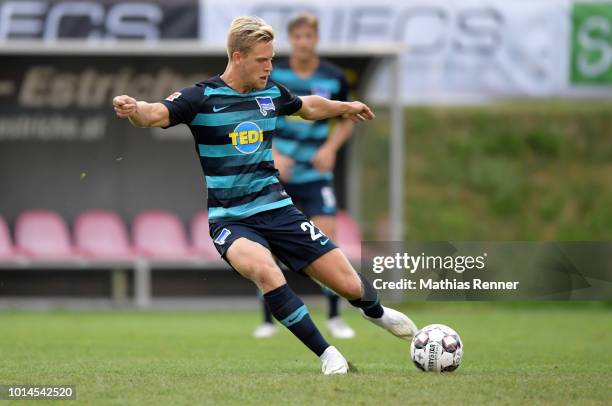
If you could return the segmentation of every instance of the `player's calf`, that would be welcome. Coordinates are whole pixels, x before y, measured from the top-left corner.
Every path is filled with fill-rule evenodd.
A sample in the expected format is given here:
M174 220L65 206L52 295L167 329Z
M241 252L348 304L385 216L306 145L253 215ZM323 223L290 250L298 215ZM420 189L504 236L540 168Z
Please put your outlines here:
M362 297L362 282L348 260L340 250L336 248L324 254L304 269L305 273L340 296L350 300L354 300Z
M354 271L339 277L340 282L335 285L333 291L338 295L350 301L358 299L362 297L362 284L361 280L357 276L357 275Z
M330 345L327 342L322 336L310 317L307 307L299 297L291 290L287 284L285 284L277 288L264 294L264 299L270 310L276 319L287 328L315 354L320 357Z

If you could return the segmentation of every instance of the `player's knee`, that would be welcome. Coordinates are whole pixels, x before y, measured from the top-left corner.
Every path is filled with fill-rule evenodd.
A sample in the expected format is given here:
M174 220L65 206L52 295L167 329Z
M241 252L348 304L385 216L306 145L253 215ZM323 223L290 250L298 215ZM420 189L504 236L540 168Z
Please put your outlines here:
M253 281L259 286L265 286L276 285L280 283L284 280L282 273L278 267L274 262L266 261L251 264L251 273Z

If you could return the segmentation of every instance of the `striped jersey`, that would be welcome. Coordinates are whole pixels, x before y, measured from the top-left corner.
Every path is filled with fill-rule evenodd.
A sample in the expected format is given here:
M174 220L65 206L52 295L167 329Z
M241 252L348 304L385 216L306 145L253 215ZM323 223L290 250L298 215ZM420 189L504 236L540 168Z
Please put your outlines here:
M295 160L288 183L303 183L321 180L331 180L333 176L331 172L322 173L316 170L310 162L317 150L327 139L330 129L328 120L310 121L295 116L279 118L274 144L279 152ZM283 84L293 93L298 96L317 95L334 100L346 101L348 97L348 86L342 71L332 63L321 59L318 68L309 78L301 78L291 68L288 61L283 61L275 63L271 78Z
M208 214L210 222L245 218L261 212L293 204L278 179L278 172L273 165L272 142L279 116L293 114L301 108L303 102L285 87L270 79L264 89L240 93L231 88L218 75L209 79L174 93L161 102L169 109L170 127L181 123L187 124L192 133L206 181L208 197Z

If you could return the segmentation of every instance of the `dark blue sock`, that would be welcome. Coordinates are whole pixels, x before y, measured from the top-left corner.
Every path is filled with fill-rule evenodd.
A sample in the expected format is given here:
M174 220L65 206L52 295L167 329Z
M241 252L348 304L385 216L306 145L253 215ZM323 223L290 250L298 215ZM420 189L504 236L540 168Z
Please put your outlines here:
M309 315L308 310L301 299L289 288L287 284L281 286L265 294L264 298L270 310L276 319L287 328L311 350L319 357L329 346L328 344L312 321Z
M348 301L352 305L356 307L361 308L366 315L372 318L379 318L383 316L384 311L380 303L379 295L377 291L367 279L360 273L358 274L362 282L363 290L363 294L362 298Z
M322 286L322 291L328 300L329 306L328 318L330 319L339 316L339 296L333 292L333 291L326 287Z

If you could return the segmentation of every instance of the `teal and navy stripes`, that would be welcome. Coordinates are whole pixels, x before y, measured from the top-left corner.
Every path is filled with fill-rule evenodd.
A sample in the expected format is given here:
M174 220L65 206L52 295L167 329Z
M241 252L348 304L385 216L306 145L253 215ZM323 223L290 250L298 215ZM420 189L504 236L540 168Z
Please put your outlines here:
M276 192L283 193L283 186L277 181L257 188L255 188L248 192L235 195L236 194L234 189L210 189L209 192L210 206L217 207L222 207L227 209L238 206L242 206L258 199L263 196L267 196Z
M260 212L282 207L292 203L278 180L278 172L274 166L272 151L272 139L275 134L279 114L291 114L301 108L301 101L282 86L270 80L265 88L245 93L238 93L216 76L193 87L180 90L180 97L163 101L170 111L171 125L186 123L194 135L196 149L204 172L208 195L209 220L213 222L244 218Z
M328 120L315 121L291 120L280 117L277 123L278 129L274 140L275 146L279 152L290 157L297 163L292 169L289 183L303 183L325 179L329 181L333 177L331 172L321 173L312 166L311 161L319 148L323 145L329 134L330 128ZM279 62L272 73L273 79L288 87L294 94L302 96L313 94L336 100L346 100L348 89L341 69L321 59L320 67L307 79L297 75L291 68L287 62Z
M224 112L214 113L198 113L191 123L192 126L200 126L217 127L221 126L230 128L224 128L223 130L233 129L232 126L235 126L243 122L253 122L259 126L264 131L271 131L275 129L277 119L276 117L268 118L262 118L260 111L249 111Z
M233 189L245 188L245 192L247 192L252 188L257 188L257 185L262 184L266 185L278 180L276 176L268 176L268 170L263 170L261 171L252 171L244 174L221 176L207 176L205 177L208 188L214 189L218 188ZM234 190L233 193L240 193Z
M204 91L204 96L216 96L235 97L239 97L245 99L253 99L256 97L269 97L276 98L281 96L281 91L275 83L269 82L266 89L260 90L254 90L250 92L246 93L240 93L228 86L224 83L221 83L221 86L214 86L207 87Z
M259 161L272 159L272 142L269 137L267 140L264 133L264 141L260 146L258 150L250 154L245 154L236 149L236 147L230 144L212 145L198 144L198 148L199 156L205 158L228 158L227 162L232 166L244 164L251 164ZM231 142L228 135L228 143Z
M233 220L245 218L264 211L276 209L292 204L292 201L289 197L282 200L277 200L273 195L269 195L258 198L251 202L242 205L234 206L229 208L219 207L209 207L208 211L209 215L209 220L228 219L233 219Z

